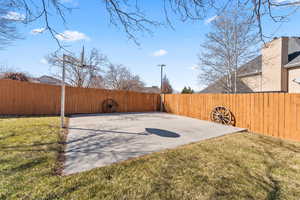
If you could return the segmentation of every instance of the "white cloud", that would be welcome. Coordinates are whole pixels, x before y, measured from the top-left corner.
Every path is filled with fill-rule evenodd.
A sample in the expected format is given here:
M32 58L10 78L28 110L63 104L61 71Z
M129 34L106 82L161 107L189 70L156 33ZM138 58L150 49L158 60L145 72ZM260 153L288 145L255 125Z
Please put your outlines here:
M299 0L275 0L275 2L280 3L294 3L299 4Z
M211 23L212 22L218 18L218 16L216 15L212 17L211 17L207 19L206 19L204 23L207 24Z
M40 61L40 63L44 64L48 64L48 61L44 58L43 57Z
M154 52L153 51L153 56L157 57L166 55L168 52L166 50L162 49L158 50Z
M6 15L2 16L2 18L13 21L21 21L25 20L25 15L17 12L12 11L8 11Z
M44 28L39 28L31 30L31 32L30 33L34 35L42 33L47 29Z
M300 5L300 1L298 0L275 0L273 4L274 5L270 5L275 8L288 7L298 6ZM279 5L281 6L278 6Z
M200 68L196 65L192 65L194 66L190 67L191 70L198 70Z
M81 40L90 40L88 36L87 36L83 33L76 31L67 30L62 33L56 34L56 37L57 39L62 41L73 42Z

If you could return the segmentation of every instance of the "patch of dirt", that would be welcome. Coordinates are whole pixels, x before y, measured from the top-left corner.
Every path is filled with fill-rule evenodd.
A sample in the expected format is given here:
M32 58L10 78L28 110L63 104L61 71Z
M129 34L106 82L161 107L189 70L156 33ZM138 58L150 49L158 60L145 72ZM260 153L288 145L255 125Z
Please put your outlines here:
M69 119L70 118L66 117L65 122L66 127L60 130L59 135L59 149L57 157L57 162L56 166L54 170L54 174L57 175L61 176L63 171L66 158L65 155L66 143L68 132L69 123Z

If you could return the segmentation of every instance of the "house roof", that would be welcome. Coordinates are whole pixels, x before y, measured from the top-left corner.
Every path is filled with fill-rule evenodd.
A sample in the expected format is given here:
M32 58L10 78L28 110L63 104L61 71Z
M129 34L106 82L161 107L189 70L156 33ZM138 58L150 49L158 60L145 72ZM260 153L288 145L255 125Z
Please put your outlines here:
M160 93L160 88L156 86L151 86L153 87L144 87L142 91L146 93Z
M51 76L44 75L38 78L33 78L35 77L30 78L30 82L37 83L47 84L54 85L61 85L61 83L62 81L58 79ZM68 85L67 83L64 84Z
M284 67L288 68L293 67L300 66L300 37L289 37L288 50L288 62ZM245 76L255 75L262 72L262 56L260 55L255 58L247 63L243 65L239 68L238 73L240 77Z
M288 68L291 67L300 66L300 37L289 37L288 52L288 62L284 67ZM241 66L238 71L239 76L254 75L255 75L261 72L262 70L262 56L260 55L255 58L247 63Z
M289 42L288 47L289 45L288 54L288 63L283 67L288 68L300 66L300 37L291 37L290 39L289 37Z
M60 85L62 81L58 79L51 76L44 75L38 78L41 83L55 84Z
M289 37L288 44L288 63L283 67L287 68L296 67L300 67L300 37ZM238 72L238 77L245 77L249 76L258 75L262 73L262 55L259 55L245 64L239 67ZM221 79L209 85L208 87L201 91L201 92L206 93L219 93L223 91L223 90L220 83L222 79L221 77ZM242 83L238 83L238 87L244 91L246 91L249 89L246 85Z
M255 75L261 72L262 70L262 56L260 55L255 58L251 60L245 64L240 67L239 66L238 72L238 76L241 77L246 76Z
M199 92L202 93L225 93L222 82L222 80L225 80L223 79L222 78L217 81L211 84L207 87L201 91ZM237 91L250 92L252 91L246 84L239 79L237 79Z
M262 57L263 56L259 55L245 64L238 68L238 77L244 77L249 76L256 75L261 73L262 65ZM224 79L223 77L211 84L200 92L201 93L223 93L224 91L223 85L222 82ZM251 92L251 89L244 83L240 80L238 78L237 83L237 89L238 91Z
M287 68L300 67L300 55L299 55L290 62L283 67Z

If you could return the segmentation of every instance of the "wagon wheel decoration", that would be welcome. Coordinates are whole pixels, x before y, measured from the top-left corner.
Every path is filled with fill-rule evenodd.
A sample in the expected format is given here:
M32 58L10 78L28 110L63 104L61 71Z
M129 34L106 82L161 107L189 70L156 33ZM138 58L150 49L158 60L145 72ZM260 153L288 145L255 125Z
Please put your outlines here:
M116 112L118 107L118 103L115 100L111 99L107 99L103 101L102 106L102 111L105 113L111 113Z
M225 107L219 106L213 109L211 113L211 121L227 125L231 125L234 126L235 124L235 119L233 115L230 110Z

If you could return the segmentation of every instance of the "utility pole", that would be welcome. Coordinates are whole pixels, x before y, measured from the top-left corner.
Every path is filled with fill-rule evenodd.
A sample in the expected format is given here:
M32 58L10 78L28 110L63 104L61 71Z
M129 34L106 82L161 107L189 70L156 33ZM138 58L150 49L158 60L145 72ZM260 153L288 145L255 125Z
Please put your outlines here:
M61 92L61 128L65 128L64 120L65 112L65 62L66 56L67 55L63 54L63 58L62 75Z
M164 64L159 64L161 65L157 65L161 68L161 88L160 86L161 90L161 100L160 107L160 111L163 112L163 97L162 99L163 91L163 68L167 66Z
M85 58L85 49L83 45L82 49L80 61L80 64L81 68L85 67L85 62L84 64Z

